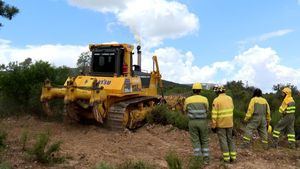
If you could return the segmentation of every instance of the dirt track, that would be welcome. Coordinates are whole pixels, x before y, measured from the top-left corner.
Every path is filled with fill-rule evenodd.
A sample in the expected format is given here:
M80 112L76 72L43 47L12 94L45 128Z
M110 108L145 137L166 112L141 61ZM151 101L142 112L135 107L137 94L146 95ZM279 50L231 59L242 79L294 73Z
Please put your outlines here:
M44 122L28 115L27 117L2 119L0 124L1 128L4 127L9 132L8 139L8 143L9 147L6 151L5 159L11 163L14 168L49 168L48 166L41 165L35 162L30 162L22 151L19 139L23 130L29 130L32 139L35 134L49 130L53 141L59 140L63 141L61 154L71 157L65 163L52 166L51 168L89 168L94 167L98 162L105 161L115 165L127 160L144 160L157 166L157 168L167 168L167 164L164 160L164 157L169 150L175 150L184 161L185 165L189 161L189 157L193 153L189 139L189 134L185 131L181 131L170 126L146 126L134 132L125 131L117 133L91 125L67 125L55 122ZM255 169L260 168L289 168L291 169L300 168L300 150L290 150L285 148L273 149L265 152L256 145L253 149L247 150L238 149L238 162L234 164L225 165L230 168L251 168ZM204 168L220 168L224 167L220 161L220 153L216 135L211 135L210 144L212 159L211 164ZM28 146L32 145L33 140L29 140Z

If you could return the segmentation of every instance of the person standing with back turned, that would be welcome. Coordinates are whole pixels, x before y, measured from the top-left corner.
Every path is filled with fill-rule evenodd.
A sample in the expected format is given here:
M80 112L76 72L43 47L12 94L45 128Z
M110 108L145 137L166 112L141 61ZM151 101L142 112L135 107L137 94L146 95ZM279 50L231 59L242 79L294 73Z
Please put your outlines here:
M200 95L202 88L202 87L201 83L194 83L192 87L193 92L193 96L188 97L185 101L184 106L184 110L187 114L189 118L189 131L194 151L194 155L196 158L199 157L203 157L203 160L205 164L209 164L209 148L208 127L208 119L207 121L209 106L208 99L205 97Z
M286 130L288 138L289 146L289 148L293 149L296 148L295 141L295 133L294 129L295 115L296 106L295 108L295 102L292 96L292 90L289 88L287 87L282 90L282 93L284 97L284 99L279 109L279 111L282 115L282 117L278 123L275 127L273 133L273 147L277 148L280 134L285 130Z
M271 119L270 112L270 108L268 103L265 98L262 97L262 91L259 89L255 89L253 94L253 98L251 100L249 104L248 110L245 117L244 121L248 123L246 126L245 133L243 139L244 141L241 148L245 148L249 147L253 132L253 130L258 130L258 132L262 140L263 145L264 149L268 149L268 136L267 127L269 126Z
M219 87L215 87L214 91L218 94L218 97L214 99L212 109L212 130L217 133L219 140L220 147L223 154L223 161L226 162L232 162L236 160L236 149L235 144L233 138L233 115L234 105L231 97L227 95L226 96L225 89L223 86L217 86Z

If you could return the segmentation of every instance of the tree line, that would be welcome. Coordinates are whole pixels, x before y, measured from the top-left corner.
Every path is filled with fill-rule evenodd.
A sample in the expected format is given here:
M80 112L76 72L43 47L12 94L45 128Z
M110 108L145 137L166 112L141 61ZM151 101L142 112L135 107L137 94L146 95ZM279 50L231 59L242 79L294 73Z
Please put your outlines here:
M81 61L86 59L81 56L78 60L77 68L70 68L63 66L57 67L45 61L38 61L34 62L29 58L20 63L16 62L11 62L6 65L0 65L0 116L24 114L34 114L41 115L42 113L41 105L39 101L42 86L45 79L50 79L53 85L63 85L68 76L75 76L81 73L82 67ZM234 116L237 121L239 121L244 118L246 112L255 87L246 85L241 81L231 81L225 85L228 95L232 96L235 107ZM280 119L280 114L278 111L280 105L283 99L281 92L282 88L288 85L292 88L293 94L296 104L296 120L295 125L300 128L300 97L298 87L288 84L277 84L273 86L273 92L264 94L264 96L268 101L270 105L272 118L272 126ZM189 92L191 87L169 82L163 91L169 94L177 94ZM213 100L217 95L211 90L204 90L203 95L207 97L211 105Z

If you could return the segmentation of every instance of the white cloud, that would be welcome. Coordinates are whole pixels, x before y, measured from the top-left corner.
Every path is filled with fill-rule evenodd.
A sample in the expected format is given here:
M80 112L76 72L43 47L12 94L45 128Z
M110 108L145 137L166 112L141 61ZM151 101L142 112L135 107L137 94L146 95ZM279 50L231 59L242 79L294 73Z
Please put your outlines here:
M233 66L228 62L216 62L210 65L202 67L197 66L194 64L195 58L191 51L186 52L180 51L172 47L166 47L164 48L160 48L154 51L156 56L157 54L161 72L164 79L170 80L179 83L190 83L198 81L203 82L215 82L214 78L218 73L222 72L226 74L233 70ZM151 71L152 65L151 57L151 53L145 52L144 59L142 63L144 68Z
M72 67L74 67L81 52L88 51L88 47L86 46L72 45L62 45L58 44L52 45L53 44L37 45L28 45L23 48L19 48L12 46L10 41L6 40L0 39L0 63L2 63L6 64L12 61L16 61L20 62L25 60L25 59L30 57L31 58L35 61L40 60L47 61L52 64L54 64L58 66L64 65Z
M68 1L71 5L76 6L81 8L85 8L94 10L99 12L106 13L108 12L117 13L122 9L126 7L126 3L131 0L128 0L92 0L68 0Z
M283 36L290 33L294 31L295 30L289 29L281 29L283 30L279 30L272 32L267 33L260 36L258 38L259 41L265 41L271 38Z
M293 68L285 66L280 63L280 58L276 52L276 51L271 48L262 48L256 45L239 55L235 57L234 61L237 65L236 68L237 74L233 76L233 79L239 79L244 81L248 81L250 85L254 85L262 88L268 90L275 84L281 83L285 84L289 83L297 85L300 85L298 80L300 77L300 68Z
M164 39L173 39L181 37L197 31L199 27L199 21L197 16L189 11L186 5L176 1L158 0L126 0L122 1L116 0L69 0L70 4L78 7L91 9L103 13L113 13L116 17L117 21L121 24L129 28L134 35L137 41L143 43L144 48L151 48L157 46L162 43ZM110 31L111 24L109 24L108 28Z
M239 41L238 40L238 44L241 49L241 50L245 50L247 44L252 46L253 45L258 43L259 42L267 41L268 40L272 38L280 37L288 34L294 32L294 30L292 29L283 29L279 30L271 32L265 33L261 35L254 37L249 38Z
M263 48L256 45L235 56L232 60L217 62L202 67L192 64L198 59L204 59L199 57L196 58L191 52L183 52L171 47L161 48L154 51L155 54L157 54L163 78L169 80L180 83L204 82L221 83L225 83L232 80L241 80L245 83L259 87L265 91L271 91L273 85L280 83L286 84L289 83L294 84L299 86L300 72L300 68L293 68L282 65L280 61L280 58L274 49L270 48ZM142 62L150 71L152 65L150 59L147 59ZM149 55L150 53L145 54Z

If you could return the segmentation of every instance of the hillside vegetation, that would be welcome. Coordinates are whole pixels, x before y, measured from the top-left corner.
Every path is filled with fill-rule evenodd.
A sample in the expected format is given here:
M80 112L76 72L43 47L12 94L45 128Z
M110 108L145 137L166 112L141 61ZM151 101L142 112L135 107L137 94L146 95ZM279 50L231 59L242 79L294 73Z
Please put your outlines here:
M60 122L61 116L56 119L44 121L44 114L39 100L44 79L51 79L53 86L62 86L68 76L73 76L79 73L78 69L63 67L56 67L46 62L40 61L32 63L30 58L20 63L16 62L1 66L0 77L0 168L46 168L50 167L59 168L151 168L193 168L193 160L191 160L192 148L190 144L188 129L188 119L182 112L171 110L166 105L156 106L147 117L148 125L134 132L127 131L121 132L112 132L96 126L76 125L66 125ZM259 146L257 138L254 138L253 150L238 149L239 155L239 161L231 167L238 168L270 168L293 168L300 165L299 159L300 155L297 150L288 151L284 148L275 149L265 152ZM238 80L226 83L227 93L233 97L235 106L234 117L236 129L240 130L242 126L241 122L245 115L254 87L248 87ZM282 100L280 89L285 85L274 85L274 92L265 94L272 110L272 124L276 124L280 116L278 110ZM170 96L187 97L191 95L191 86L164 81L164 94ZM221 156L218 141L212 141L210 145L212 156L212 163L207 168L224 168L228 167L218 161ZM292 86L297 108L296 128L300 128L299 108L300 100L299 92L296 87ZM203 90L202 94L208 98L210 106L216 95L212 90ZM216 134L210 134L210 140L217 140ZM240 132L236 137L237 145L241 139ZM201 162L195 162L196 168L202 167ZM64 109L61 101L57 108ZM278 159L274 164L273 159ZM151 125L155 123L160 125Z
M54 85L63 85L68 76L73 76L80 72L76 69L72 69L65 67L56 67L46 62L40 61L33 63L31 59L29 58L20 63L14 62L10 63L7 65L1 65L0 70L0 116L4 116L28 114L42 115L42 111L39 99L41 92L41 87L45 79L49 78ZM252 96L252 93L255 88L251 86L247 86L240 81L233 81L228 83L224 86L227 88L227 94L233 97L235 107L234 116L237 123L244 117L249 102ZM274 92L265 94L264 96L269 102L272 114L272 126L279 120L280 116L278 109L282 101L281 90L285 85L283 84L278 84L273 86ZM165 95L183 95L186 97L191 95L191 86L179 84L172 82L164 81L164 91ZM296 120L295 124L298 129L300 126L300 97L298 89L295 86L291 85L293 91L293 95L296 102ZM201 93L207 97L211 106L212 102L216 95L212 90L205 90Z

